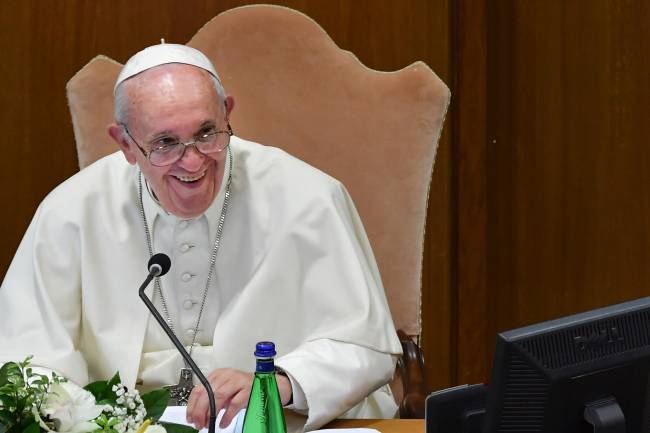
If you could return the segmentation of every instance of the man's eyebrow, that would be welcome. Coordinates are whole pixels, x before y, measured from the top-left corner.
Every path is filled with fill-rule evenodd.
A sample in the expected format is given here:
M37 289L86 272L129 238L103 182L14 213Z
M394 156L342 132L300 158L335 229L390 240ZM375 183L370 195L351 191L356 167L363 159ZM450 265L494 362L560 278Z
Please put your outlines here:
M165 131L161 131L151 136L150 141L154 141L160 138L168 136L175 137L177 136L170 130L163 130Z
M153 134L149 141L154 141L160 138L170 136L176 138L178 138L174 132L170 130L164 130ZM211 120L205 120L197 129L197 133L201 132L201 130L207 127L215 127L217 121Z
M205 120L198 129L198 131L199 131L207 127L215 127L216 123L214 120Z

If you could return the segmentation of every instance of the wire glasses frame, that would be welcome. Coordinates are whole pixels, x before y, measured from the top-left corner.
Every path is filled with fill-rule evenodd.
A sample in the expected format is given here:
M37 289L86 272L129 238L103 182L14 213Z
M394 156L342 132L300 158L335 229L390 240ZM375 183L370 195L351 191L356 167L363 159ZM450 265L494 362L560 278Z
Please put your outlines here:
M234 133L228 121L226 129L208 132L200 135L193 140L186 142L175 139L169 143L155 147L148 151L141 146L133 137L125 123L120 124L128 136L136 145L141 152L149 161L153 165L159 167L170 165L175 163L183 157L188 147L193 147L199 152L204 155L209 153L220 152L227 148L230 142L230 138Z

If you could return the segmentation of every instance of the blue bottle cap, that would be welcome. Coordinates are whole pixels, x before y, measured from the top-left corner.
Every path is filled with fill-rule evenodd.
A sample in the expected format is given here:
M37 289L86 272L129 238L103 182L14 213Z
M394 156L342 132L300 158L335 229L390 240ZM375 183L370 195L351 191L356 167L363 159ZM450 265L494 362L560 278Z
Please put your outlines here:
M262 342L258 342L254 354L256 358L260 358L264 359L273 358L276 354L274 342L264 341Z

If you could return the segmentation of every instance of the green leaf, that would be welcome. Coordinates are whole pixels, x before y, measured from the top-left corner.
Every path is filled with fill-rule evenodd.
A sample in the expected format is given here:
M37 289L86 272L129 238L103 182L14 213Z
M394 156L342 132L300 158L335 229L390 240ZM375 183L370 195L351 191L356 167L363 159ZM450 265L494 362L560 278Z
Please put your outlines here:
M107 387L107 381L97 381L89 384L84 387L84 389L90 392L94 396L97 401L104 399L104 395L106 391Z
M3 406L8 407L15 405L15 401L13 396L11 395L6 395L0 394L0 402Z
M54 384L55 383L67 382L68 380L64 377L58 375L54 372L51 372L51 380Z
M144 405L147 412L147 416L157 421L163 413L166 407L170 397L170 393L168 389L159 389L147 393L142 395L141 396Z
M0 369L0 387L7 384L13 384L18 377L22 378L22 374L19 365L14 362L6 362Z
M115 393L112 389L113 386L121 382L121 380L118 372L108 381L97 381L89 384L84 387L84 389L90 392L95 398L97 402L101 402L111 404L115 404L116 399L117 397Z
M40 433L40 428L39 424L35 421L33 422L23 430L23 433Z
M14 416L7 410L0 410L0 424L8 424L14 421Z
M47 375L39 374L34 374L34 376L38 378L38 380L42 382L49 383L50 379Z
M24 368L30 364L32 359L33 359L33 355L29 355L31 356L27 356L24 361L20 362L19 365L22 368Z
M32 385L47 385L49 384L49 380L47 378L43 379L42 377L31 382Z
M23 389L25 385L24 380L22 373L18 372L20 374L16 375L11 374L7 376L7 382L14 385L18 388Z
M32 433L36 432L36 433L40 432L40 428L38 424L33 417L27 417L18 424L11 425L6 431L6 433L24 433L28 432ZM32 425L36 425L36 430L31 430L33 429Z
M102 406L100 405L106 405L115 406L116 404L115 398L105 398L107 399L100 400L96 400L96 405Z
M167 433L196 433L199 431L191 427L179 424L163 422L159 422L165 429Z
M118 372L108 381L107 386L108 390L111 390L113 386L119 383L121 383L121 378L120 380L119 372Z

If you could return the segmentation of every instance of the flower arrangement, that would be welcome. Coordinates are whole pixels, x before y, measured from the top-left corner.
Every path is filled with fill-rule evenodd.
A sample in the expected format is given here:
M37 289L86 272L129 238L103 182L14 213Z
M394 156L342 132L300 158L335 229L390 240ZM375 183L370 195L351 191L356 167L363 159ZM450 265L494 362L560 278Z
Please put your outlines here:
M42 432L77 433L196 433L195 429L182 425L157 422L167 406L169 391L164 389L156 390L142 395L136 390L128 390L120 381L119 373L107 381L94 382L82 388L53 373L51 377L35 373L29 365L31 356L22 362L9 362L0 367L0 433L38 433Z

